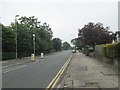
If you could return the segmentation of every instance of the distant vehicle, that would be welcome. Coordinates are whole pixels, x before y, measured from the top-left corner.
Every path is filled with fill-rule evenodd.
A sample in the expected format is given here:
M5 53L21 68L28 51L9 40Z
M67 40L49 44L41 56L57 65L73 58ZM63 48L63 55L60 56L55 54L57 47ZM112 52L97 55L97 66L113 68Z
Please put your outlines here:
M72 50L73 53L76 53L76 50Z

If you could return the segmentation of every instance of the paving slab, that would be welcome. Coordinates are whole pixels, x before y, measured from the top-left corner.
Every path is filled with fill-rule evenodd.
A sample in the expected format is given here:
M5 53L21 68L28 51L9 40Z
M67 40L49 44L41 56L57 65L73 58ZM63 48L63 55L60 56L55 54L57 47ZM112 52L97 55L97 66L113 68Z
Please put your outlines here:
M91 57L85 56L84 54L80 53L75 53L72 58L71 63L70 63L68 72L66 76L67 77L65 81L63 82L65 83L64 86L66 88L100 88L101 90L105 89L103 88L118 88L118 71L117 69L112 67L112 65L106 63ZM101 89L102 87L103 89Z

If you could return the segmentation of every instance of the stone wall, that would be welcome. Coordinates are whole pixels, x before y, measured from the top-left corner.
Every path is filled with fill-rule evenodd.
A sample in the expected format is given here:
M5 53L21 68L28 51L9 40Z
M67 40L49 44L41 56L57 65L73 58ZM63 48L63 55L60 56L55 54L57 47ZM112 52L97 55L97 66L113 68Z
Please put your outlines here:
M93 53L93 57L98 59L99 60L103 61L103 62L111 64L115 66L116 67L118 67L118 59L116 58L108 58L103 55L102 46L100 45L96 46L95 47L95 51Z

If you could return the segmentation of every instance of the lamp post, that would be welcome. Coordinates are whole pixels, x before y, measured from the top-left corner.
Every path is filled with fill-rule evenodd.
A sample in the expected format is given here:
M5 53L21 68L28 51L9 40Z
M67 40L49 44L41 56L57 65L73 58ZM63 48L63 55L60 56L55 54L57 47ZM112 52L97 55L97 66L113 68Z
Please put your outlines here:
M17 17L19 17L19 15L16 15L15 18L15 23L16 35L15 33L16 40L15 38L16 44L16 59L18 55L17 56L18 52L17 54Z
M35 57L35 34L33 32L33 51Z

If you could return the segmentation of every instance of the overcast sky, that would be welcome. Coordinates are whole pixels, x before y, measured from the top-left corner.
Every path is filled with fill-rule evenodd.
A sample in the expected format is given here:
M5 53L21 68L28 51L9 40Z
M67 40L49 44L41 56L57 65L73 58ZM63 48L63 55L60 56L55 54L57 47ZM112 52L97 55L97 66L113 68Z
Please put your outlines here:
M5 25L10 25L11 22L14 22L15 16L15 15L26 16L35 16L42 23L46 22L51 25L50 26L52 29L54 37L58 37L62 39L63 41L67 41L70 42L70 40L76 37L77 37L78 32L78 28L82 28L83 26L89 22L93 22L95 23L99 22L103 23L104 27L109 26L112 31L114 31L118 30L118 0L97 0L99 1L93 0L88 2L88 0L65 0L67 1L63 0L43 0L45 1L37 0L22 0L18 1L14 0L1 0L0 7L1 7L0 10L2 10L2 12L0 12L1 18L2 23Z

